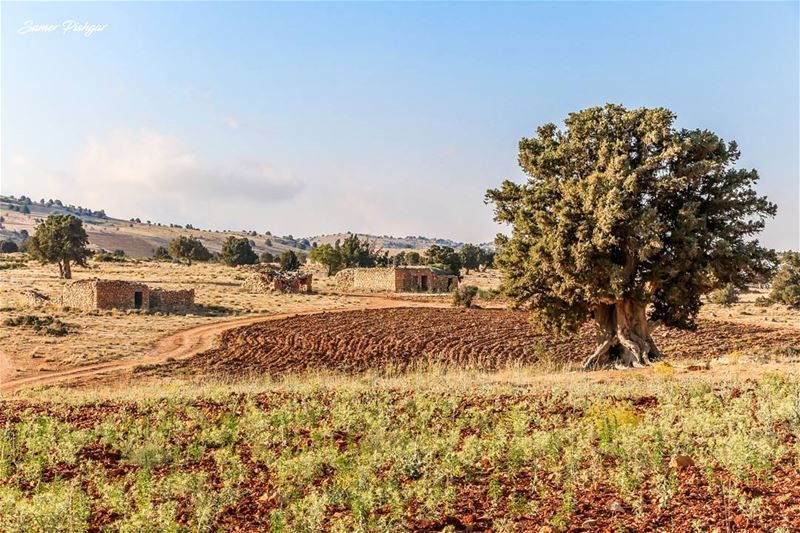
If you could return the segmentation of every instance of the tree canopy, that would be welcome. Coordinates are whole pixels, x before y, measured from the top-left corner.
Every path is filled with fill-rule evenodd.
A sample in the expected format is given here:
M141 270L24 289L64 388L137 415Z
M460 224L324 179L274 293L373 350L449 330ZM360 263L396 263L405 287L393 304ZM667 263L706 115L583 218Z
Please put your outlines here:
M200 240L195 237L189 236L179 236L169 242L168 249L170 255L175 258L186 260L189 265L191 265L192 260L201 261L207 261L211 258L211 254L208 249L204 246Z
M511 224L511 236L498 235L498 262L505 275L503 290L520 306L531 308L533 322L559 332L571 332L592 315L603 334L596 353L585 362L588 367L620 360L631 365L644 364L660 355L650 336L647 318L681 328L694 328L702 295L730 283L738 287L772 269L776 254L761 247L753 237L764 227L765 218L775 215L776 206L756 193L757 171L733 168L740 155L737 143L725 141L709 130L674 128L675 115L666 108L629 109L611 104L569 114L563 130L551 123L539 127L535 137L520 140L518 162L528 177L526 184L504 181L499 188L487 191L487 201L494 204L496 221ZM650 305L649 318L644 310Z
M326 267L328 276L332 276L342 268L344 261L339 249L329 244L322 244L311 250L309 254L309 259Z
M471 244L465 244L458 251L464 268L465 268L468 274L471 269L476 269L480 266L481 250L478 246Z
M388 253L377 248L366 239L361 240L356 234L352 234L342 241L337 240L334 245L323 244L311 249L309 257L312 261L319 263L326 267L328 271L328 275L332 275L344 268L361 267L387 266L389 262Z
M258 263L258 256L252 249L250 241L246 238L239 238L231 236L226 239L223 245L220 255L220 260L228 266L247 265Z
M90 254L87 245L89 240L80 218L71 215L51 215L37 226L35 233L28 241L28 252L33 259L39 260L42 264L51 263L58 263L61 278L71 279L71 262L81 266L87 266L86 260Z
M438 266L457 276L460 276L460 271L463 266L461 256L451 247L446 246L432 245L426 251L426 264L433 266Z
M0 253L11 253L18 252L19 248L17 244L13 241L9 240L0 241Z
M781 260L780 265L776 274L772 281L772 289L769 296L772 301L784 304L794 308L800 308L800 252L787 251L781 254Z
M282 269L288 271L294 271L299 269L301 265L300 260L295 252L291 250L289 250L282 253L279 260Z

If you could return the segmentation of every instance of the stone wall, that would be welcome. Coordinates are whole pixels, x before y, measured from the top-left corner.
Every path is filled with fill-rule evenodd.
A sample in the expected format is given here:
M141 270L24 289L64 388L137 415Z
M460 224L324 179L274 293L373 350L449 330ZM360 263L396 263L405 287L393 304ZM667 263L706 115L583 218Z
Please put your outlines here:
M449 292L457 287L458 279L456 276L426 267L420 266L396 267L396 285L399 291L444 292Z
M150 290L150 307L175 308L186 308L194 306L195 293L194 289L181 289L177 290L155 289Z
M242 287L246 292L255 293L284 292L312 292L312 285L313 275L309 273L297 272L271 271L264 271L251 273L243 282Z
M22 297L24 302L26 306L33 307L38 307L43 306L50 303L50 298L44 294L39 292L35 290L27 290L22 293Z
M101 309L148 309L150 306L150 289L146 284L132 282L111 280L98 280L96 283L96 308ZM139 294L137 301L137 293Z
M151 289L146 285L142 283L114 280L91 279L68 282L64 287L58 301L60 305L84 310L103 309L147 309L151 307L172 308L186 308L194 305L194 289L171 290L159 289Z
M427 267L413 267L359 268L345 269L336 274L335 281L338 289L344 291L391 292L405 291L448 292L457 287L458 277L447 274L440 274Z
M96 285L95 280L80 280L67 283L64 287L58 303L65 307L88 310L96 308Z
M350 291L354 290L354 277L356 269L350 268L339 271L335 274L334 279L336 285L339 290L346 291Z
M355 290L374 291L397 291L396 283L395 268L389 267L387 268L356 268L354 274L353 282Z

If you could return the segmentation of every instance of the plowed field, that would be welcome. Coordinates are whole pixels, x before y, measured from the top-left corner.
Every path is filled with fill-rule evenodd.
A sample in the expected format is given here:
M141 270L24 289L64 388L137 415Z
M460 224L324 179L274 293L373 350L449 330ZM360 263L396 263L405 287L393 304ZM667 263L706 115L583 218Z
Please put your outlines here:
M225 332L218 347L180 364L191 371L219 374L266 374L275 375L316 370L327 370L354 373L370 370L389 370L402 371L434 365L490 370L516 364L534 364L544 361L580 361L591 353L594 346L592 329L587 325L576 337L556 338L538 333L529 323L527 313L483 309L410 308L385 309L316 314L263 322ZM703 322L695 333L661 328L653 336L668 358L712 358L724 356L738 350L743 352L784 348L800 349L800 331L718 321Z

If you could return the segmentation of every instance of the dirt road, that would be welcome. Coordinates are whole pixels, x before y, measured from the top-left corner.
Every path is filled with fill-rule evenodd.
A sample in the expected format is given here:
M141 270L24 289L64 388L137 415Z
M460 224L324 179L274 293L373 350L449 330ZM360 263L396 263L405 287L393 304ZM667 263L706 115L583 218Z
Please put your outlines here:
M170 360L179 360L188 358L213 348L221 333L229 329L248 325L262 321L285 319L299 315L306 315L320 313L331 313L356 310L414 306L419 307L438 307L446 304L438 302L421 303L387 297L372 297L361 298L360 305L345 308L328 310L312 309L299 309L286 313L250 316L201 325L172 334L159 341L147 355L59 370L45 374L8 380L0 383L0 393L7 394L19 389L59 385L64 385L77 380L84 380L88 378L107 378L112 375L128 372L141 365L155 365Z

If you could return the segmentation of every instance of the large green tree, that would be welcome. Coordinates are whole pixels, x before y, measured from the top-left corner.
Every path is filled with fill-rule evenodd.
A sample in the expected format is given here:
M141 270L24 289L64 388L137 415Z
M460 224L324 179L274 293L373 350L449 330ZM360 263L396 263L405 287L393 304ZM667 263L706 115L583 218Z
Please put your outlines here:
M86 259L91 255L87 247L88 237L81 220L73 215L51 215L37 227L35 233L28 241L28 252L32 258L38 260L42 263L57 263L59 267L60 277L64 279L72 279L71 263L81 266L86 266Z
M467 275L471 269L476 269L480 266L481 250L478 246L471 244L465 244L459 249L458 253L460 256L462 265L466 270Z
M536 136L519 142L519 164L528 177L524 185L506 181L498 188L487 192L487 201L494 204L496 221L512 225L511 237L498 236L498 262L504 273L503 291L519 306L530 307L534 323L564 333L574 331L591 316L599 328L600 338L595 352L584 362L587 368L619 362L638 367L661 356L651 336L651 320L682 328L694 328L701 295L730 283L739 286L772 270L776 254L761 247L753 236L762 230L766 217L774 216L777 207L753 190L758 177L757 171L733 168L740 155L736 142L726 142L708 130L675 129L673 112L663 108L629 110L619 105L607 105L569 114L563 130L551 123L538 128Z
M247 265L258 263L258 256L253 250L249 241L247 238L238 238L230 235L223 244L220 254L220 260L228 266Z

